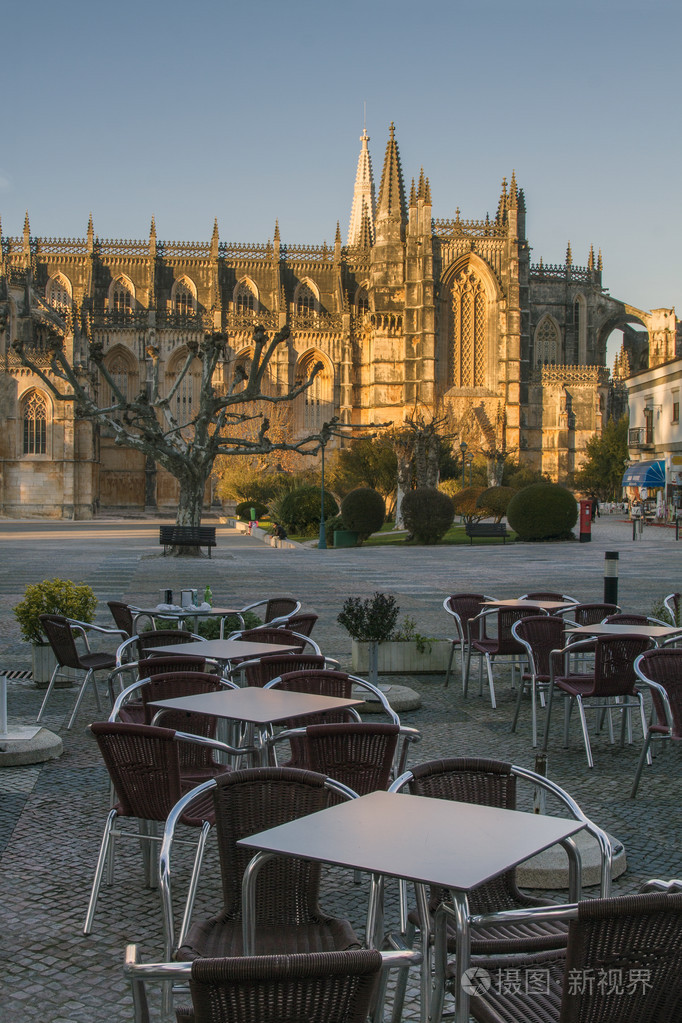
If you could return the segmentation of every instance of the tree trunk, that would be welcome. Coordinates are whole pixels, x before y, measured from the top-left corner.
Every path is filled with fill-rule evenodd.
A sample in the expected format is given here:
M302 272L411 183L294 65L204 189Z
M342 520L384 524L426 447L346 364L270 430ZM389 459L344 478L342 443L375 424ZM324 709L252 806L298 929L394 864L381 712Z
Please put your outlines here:
M178 481L180 485L180 490L176 518L176 524L180 526L187 526L198 527L201 523L205 485L206 480L200 480L195 476L183 475ZM189 547L173 547L172 554L179 557L202 557L201 549L198 545Z

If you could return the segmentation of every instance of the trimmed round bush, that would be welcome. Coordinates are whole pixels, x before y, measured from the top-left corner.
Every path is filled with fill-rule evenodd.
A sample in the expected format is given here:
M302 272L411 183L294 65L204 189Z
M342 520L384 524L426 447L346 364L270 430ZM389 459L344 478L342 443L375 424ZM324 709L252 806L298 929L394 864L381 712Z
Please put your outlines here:
M284 496L279 504L279 520L288 533L300 535L314 535L319 527L321 506L321 492L319 487L308 485L292 490ZM324 509L325 521L338 513L338 505L332 494L325 490Z
M485 512L477 506L477 501L481 494L485 492L483 487L471 486L461 490L452 497L452 501L455 513L461 515L466 522L478 521L486 516Z
M507 519L510 526L518 535L521 540L535 541L573 538L572 530L578 518L578 506L572 493L558 484L535 483L517 492L510 501L507 510Z
M507 512L508 505L515 492L512 488L503 486L497 486L486 489L480 494L475 503L477 508L484 512L486 517L492 517L496 522L500 522Z
M447 495L434 488L422 487L405 493L402 503L402 513L405 524L410 532L418 542L425 544L435 544L444 536L453 521L455 512L453 502Z
M239 519L249 521L251 517L251 508L255 508L255 515L256 519L260 519L266 515L268 511L268 506L254 499L253 501L244 501L238 504L235 509L235 513Z
M357 532L360 540L365 540L373 533L380 530L385 520L385 503L383 497L375 489L363 487L351 491L342 501L340 510L345 529Z

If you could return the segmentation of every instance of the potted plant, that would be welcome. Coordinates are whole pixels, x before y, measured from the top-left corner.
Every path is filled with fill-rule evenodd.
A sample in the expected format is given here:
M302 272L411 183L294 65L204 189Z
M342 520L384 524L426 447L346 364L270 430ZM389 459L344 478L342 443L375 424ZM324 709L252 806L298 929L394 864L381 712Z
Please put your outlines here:
M26 589L23 600L14 607L14 614L19 624L23 639L32 645L33 663L33 680L40 687L48 684L56 663L50 647L41 631L40 615L53 613L88 623L93 621L97 605L97 599L92 588L85 584L77 584L69 580L55 578L29 585Z
M412 673L446 672L450 648L449 641L421 635L416 629L415 621L407 616L398 628L399 607L394 597L376 591L372 598L349 597L344 603L338 622L346 628L352 638L352 667L354 671L367 672L369 680L375 684L379 673L407 674Z

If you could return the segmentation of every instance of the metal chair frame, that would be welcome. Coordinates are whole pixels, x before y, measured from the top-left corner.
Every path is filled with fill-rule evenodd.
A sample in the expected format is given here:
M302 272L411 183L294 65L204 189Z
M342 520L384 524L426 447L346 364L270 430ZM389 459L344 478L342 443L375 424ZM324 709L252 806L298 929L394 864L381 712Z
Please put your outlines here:
M88 633L116 636L125 635L121 629L110 629L58 615L40 615L41 622L57 661L36 719L37 723L41 721L61 669L66 667L85 672L71 715L67 724L67 731L72 727L88 686L92 683L98 710L103 710L96 682L96 671L110 671L115 661L114 654L95 653L91 651L88 639ZM59 641L51 639L48 630L53 626L63 632ZM85 653L80 653L76 645L76 639L81 639L85 646Z
M512 657L512 675L514 671L514 663L525 654L525 648L512 636L511 629L513 622L523 617L548 614L539 608L504 607L487 609L468 622L467 653L463 686L463 695L467 697L471 658L473 651L479 656L479 671L480 689L482 693L482 663L485 658L488 679L489 691L492 708L496 709L496 704L492 664L496 657ZM486 635L485 630L488 619L497 621L498 632L496 637ZM497 649L485 646L496 642ZM478 630L478 635L473 634Z
M462 686L464 683L465 655L467 640L467 624L469 619L462 620L461 613L455 609L454 602L460 601L462 605L466 601L476 600L479 605L478 614L482 610L482 606L485 601L495 600L495 598L485 594L471 593L457 593L445 598L443 602L443 607L447 614L452 617L455 630L457 635L450 640L451 646L444 687L448 687L456 646L459 645L460 649Z
M560 617L548 615L534 615L520 619L512 624L511 630L513 635L526 648L529 671L521 675L514 716L511 728L512 733L516 731L524 691L528 688L531 694L532 736L532 746L537 748L537 702L538 694L543 708L545 703L544 696L551 680L550 671L551 651L539 649L537 643L534 645L532 640L522 633L545 628L550 633L555 632L557 643L551 649L560 649L564 638L564 622Z
M130 667L131 663L127 658L130 650L137 644L140 653L146 654L155 648L153 644L146 648L139 644L141 639L149 640L156 636L164 641L157 645L177 645L194 641L205 641L205 637L186 630L177 629L169 630L152 630L134 635L126 639L118 648L116 652L116 668L124 666ZM162 637L157 634L163 633ZM143 659L138 656L138 660Z
M291 617L299 613L302 607L302 603L294 598L282 597L266 598L256 601L245 606L238 612L242 616L247 612L257 613L254 609L265 606L264 624L283 624ZM286 604L290 606L286 612L278 613L277 604L282 605Z
M674 710L670 698L670 687L679 688L680 694L675 701L675 708L682 708L682 651L669 650L665 651L660 648L640 655L634 662L634 669L638 680L637 684L645 686L650 691L652 702L651 720L645 728L643 745L630 794L631 798L635 799L645 762L652 763L650 748L653 739L682 741L682 714L679 709ZM679 681L669 679L662 681L654 679L647 672L660 656L663 660L669 660L671 656L680 661L680 674ZM679 658L674 656L679 653Z
M573 604L577 604L581 603L578 599L572 596L554 591L536 591L523 594L518 600L541 600L562 601L569 602Z

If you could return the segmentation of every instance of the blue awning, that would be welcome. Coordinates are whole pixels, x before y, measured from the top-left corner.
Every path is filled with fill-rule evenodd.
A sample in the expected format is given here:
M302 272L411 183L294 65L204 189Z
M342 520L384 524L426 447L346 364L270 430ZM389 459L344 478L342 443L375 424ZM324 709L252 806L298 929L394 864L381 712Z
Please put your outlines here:
M650 460L639 462L627 468L622 478L622 486L657 488L665 486L665 460Z

